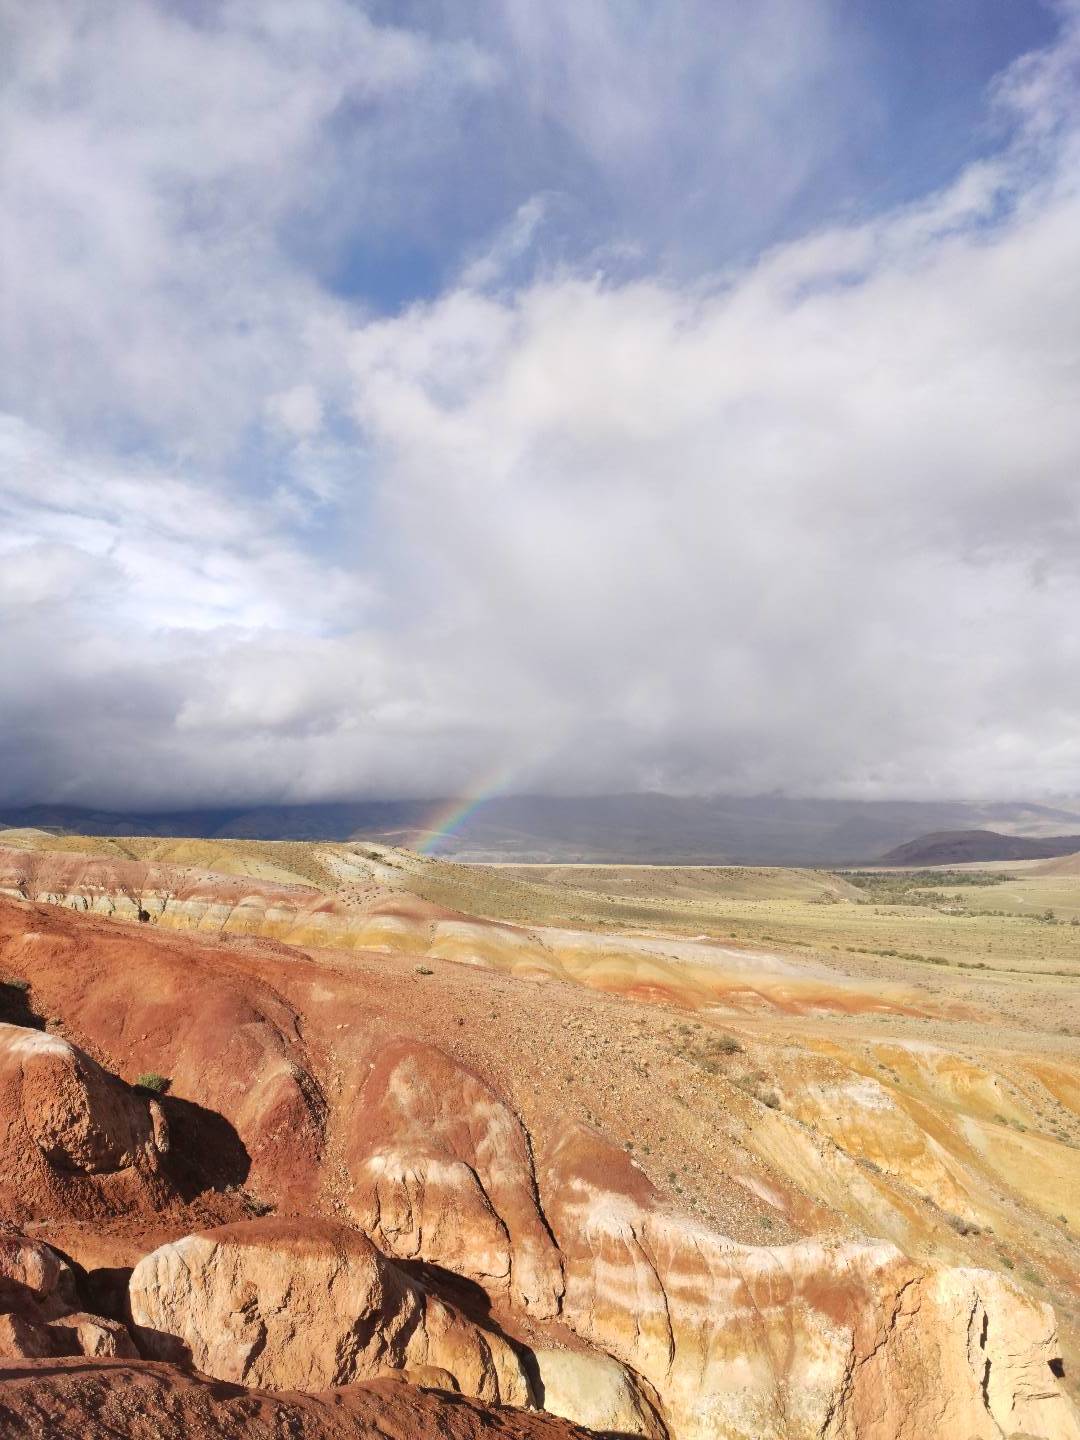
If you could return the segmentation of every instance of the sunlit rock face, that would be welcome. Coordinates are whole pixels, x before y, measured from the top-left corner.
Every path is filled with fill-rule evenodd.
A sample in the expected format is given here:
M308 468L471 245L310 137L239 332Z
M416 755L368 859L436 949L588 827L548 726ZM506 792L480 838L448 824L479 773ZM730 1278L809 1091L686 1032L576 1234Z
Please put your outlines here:
M351 1108L350 1172L354 1180L351 1205L357 1221L388 1254L434 1262L504 1294L528 1313L543 1318L557 1314L563 1290L561 1258L539 1208L529 1140L517 1116L485 1083L435 1048L401 1041L378 1052Z
M581 1335L631 1366L656 1388L672 1432L685 1440L816 1440L899 1440L913 1434L945 1440L961 1435L990 1440L1018 1429L1059 1440L1080 1436L1076 1417L1050 1366L1058 1353L1053 1312L991 1272L918 1266L890 1244L808 1241L774 1248L738 1245L663 1207L649 1183L626 1155L579 1128L554 1145L541 1170L541 1195L566 1265L565 1317Z
M359 1232L322 1222L267 1219L228 1226L167 1244L144 1258L134 1269L129 1286L130 1310L143 1351L164 1359L191 1361L200 1370L223 1380L275 1389L317 1391L374 1377L386 1371L434 1369L450 1377L456 1390L493 1403L524 1404L530 1399L528 1383L515 1351L499 1336L481 1330L424 1287L412 1283Z

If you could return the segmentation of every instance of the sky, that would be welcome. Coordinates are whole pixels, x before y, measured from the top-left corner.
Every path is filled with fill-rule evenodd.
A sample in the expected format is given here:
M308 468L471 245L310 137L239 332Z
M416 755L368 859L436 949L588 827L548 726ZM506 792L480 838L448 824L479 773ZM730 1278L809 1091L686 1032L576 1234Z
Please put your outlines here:
M138 808L519 792L1018 798L1080 794L1080 0L755 0L370 0L0 0L0 805L52 802Z

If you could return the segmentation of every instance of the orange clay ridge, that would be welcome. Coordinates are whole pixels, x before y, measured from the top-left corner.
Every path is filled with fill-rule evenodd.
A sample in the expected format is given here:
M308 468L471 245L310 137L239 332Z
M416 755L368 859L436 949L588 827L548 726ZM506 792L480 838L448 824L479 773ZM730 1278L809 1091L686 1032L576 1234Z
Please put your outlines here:
M343 1440L347 1437L567 1440L593 1432L686 1440L1080 1440L1076 1381L1080 1366L1080 865L1066 860L927 880L728 868L462 866L383 846L73 837L0 832L0 1436Z

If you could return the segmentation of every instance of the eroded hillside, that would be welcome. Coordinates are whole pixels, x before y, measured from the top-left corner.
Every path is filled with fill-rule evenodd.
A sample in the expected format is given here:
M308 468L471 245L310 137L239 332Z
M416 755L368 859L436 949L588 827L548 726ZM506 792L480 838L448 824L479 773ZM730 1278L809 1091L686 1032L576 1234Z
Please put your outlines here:
M12 1228L5 1353L31 1357L58 1415L74 1415L73 1352L117 1368L116 1386L174 1387L178 1403L214 1409L184 1366L293 1406L303 1435L345 1434L342 1406L315 1399L390 1372L431 1396L457 1391L498 1417L528 1406L595 1429L700 1440L731 1437L1080 1436L1073 1406L1080 1277L1080 1092L1077 927L1023 913L1022 891L1080 883L1066 872L890 890L822 872L455 866L380 847L64 838L20 832L0 852L0 918L2 1147L0 1210ZM31 1403L11 1377L0 1382L0 1410ZM233 1412L206 1434L242 1435ZM414 1389L379 1390L381 1407Z

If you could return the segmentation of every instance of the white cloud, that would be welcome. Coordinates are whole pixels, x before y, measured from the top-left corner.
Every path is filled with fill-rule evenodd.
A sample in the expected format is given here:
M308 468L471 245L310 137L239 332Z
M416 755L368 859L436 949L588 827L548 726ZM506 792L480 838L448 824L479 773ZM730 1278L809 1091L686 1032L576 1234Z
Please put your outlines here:
M70 458L46 436L13 418L0 416L0 556L12 603L21 596L37 603L71 599L78 578L82 601L94 601L89 612L80 605L80 623L128 627L145 636L169 629L205 631L225 626L237 630L286 627L310 634L361 614L372 597L372 582L358 569L347 572L302 548L282 524L273 506L255 497L244 503L217 486L143 466ZM102 576L97 594L86 592L85 576Z
M524 281L519 268L562 198L547 195L518 209L439 298L378 319L320 285L290 226L330 196L400 212L467 99L514 87L613 179L690 143L670 118L693 58L670 37L655 66L611 6L559 7L575 45L533 7L504 7L512 52L376 26L343 0L298 7L233 2L194 25L169 12L120 3L21 11L19 79L0 104L11 155L3 238L9 273L0 457L1 796L161 804L453 791L502 764L524 788L795 789L866 794L1048 793L1080 789L1080 509L1080 303L1075 32L998 87L1020 130L1001 154L971 165L948 190L888 216L823 229L720 274L680 281L675 270L628 280L568 263ZM716 155L774 155L789 124L770 121L797 93L798 44L819 79L837 61L825 10L774 3L747 20L723 6L745 94L711 91L708 125L732 127ZM789 172L763 164L759 183L799 187L828 143L811 126ZM402 188L387 199L385 146L401 137ZM339 148L335 127L357 111L368 117ZM760 116L748 141L734 121Z
M322 403L314 387L309 384L302 384L272 396L266 404L271 416L295 438L302 439L316 434L322 425L323 411Z
M298 390L329 406L334 400L333 340L344 310L288 252L295 217L319 211L336 183L334 129L352 112L367 114L367 124L349 129L351 182L359 186L418 106L424 110L423 128L408 143L438 149L438 118L460 92L488 83L484 58L466 44L435 45L418 34L374 25L348 0L314 0L299 6L280 0L233 0L203 9L135 4L128 0L46 0L32 7L7 7L11 77L0 99L5 154L2 235L5 276L5 347L18 363L4 366L0 404L45 428L162 448L206 464L232 459L270 396Z

